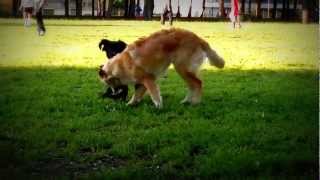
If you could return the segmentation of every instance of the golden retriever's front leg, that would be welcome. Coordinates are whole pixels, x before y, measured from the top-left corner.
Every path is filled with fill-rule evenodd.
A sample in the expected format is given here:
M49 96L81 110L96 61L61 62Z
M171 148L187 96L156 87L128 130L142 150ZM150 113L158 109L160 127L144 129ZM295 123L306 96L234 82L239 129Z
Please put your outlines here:
M157 86L155 82L155 78L147 77L145 79L144 77L143 83L147 90L150 95L153 102L157 108L162 108L162 99L160 95L160 91L158 86Z
M135 105L140 102L146 91L146 89L144 85L140 84L136 84L135 87L135 92L131 99L127 104L128 105Z

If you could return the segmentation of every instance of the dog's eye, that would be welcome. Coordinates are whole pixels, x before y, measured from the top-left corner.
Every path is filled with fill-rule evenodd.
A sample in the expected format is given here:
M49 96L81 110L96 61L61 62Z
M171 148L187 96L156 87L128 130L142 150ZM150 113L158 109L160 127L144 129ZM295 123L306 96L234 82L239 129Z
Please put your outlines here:
M106 74L101 68L99 71L99 76L102 77L106 76Z

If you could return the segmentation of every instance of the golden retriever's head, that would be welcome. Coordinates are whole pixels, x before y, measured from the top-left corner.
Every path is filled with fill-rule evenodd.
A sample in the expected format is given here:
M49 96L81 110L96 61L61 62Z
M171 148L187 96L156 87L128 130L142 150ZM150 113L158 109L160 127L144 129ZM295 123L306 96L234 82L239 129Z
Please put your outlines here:
M113 88L114 88L118 87L122 85L119 77L118 77L113 73L112 68L113 68L112 63L111 64L109 60L106 64L100 66L100 68L98 72L100 78L102 82L106 83L108 85Z

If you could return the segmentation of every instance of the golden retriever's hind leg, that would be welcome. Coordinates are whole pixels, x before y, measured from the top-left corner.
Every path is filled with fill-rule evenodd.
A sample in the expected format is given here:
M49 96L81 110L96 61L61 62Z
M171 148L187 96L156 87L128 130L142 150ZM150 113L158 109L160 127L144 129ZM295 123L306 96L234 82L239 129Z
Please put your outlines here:
M152 78L146 77L148 78L144 78L143 83L143 84L146 88L148 91L149 95L150 95L153 102L157 108L162 108L162 97L160 95L160 91L158 86L156 85L155 80L156 79Z
M136 84L135 87L135 92L131 99L127 104L128 105L135 105L140 102L144 95L146 91L146 89L144 85L140 84Z
M183 103L187 103L196 104L200 103L201 99L202 89L202 81L198 78L197 77L195 73L191 72L189 72L184 68L175 67L175 68L180 75L185 81L187 84L189 91L185 98L180 102Z

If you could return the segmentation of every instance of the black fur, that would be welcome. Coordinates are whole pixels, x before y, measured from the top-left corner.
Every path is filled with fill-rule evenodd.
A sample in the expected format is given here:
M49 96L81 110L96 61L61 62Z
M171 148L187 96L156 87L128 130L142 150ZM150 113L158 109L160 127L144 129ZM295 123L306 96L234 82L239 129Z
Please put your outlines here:
M106 56L110 59L117 54L122 52L127 46L128 45L124 42L120 40L116 41L110 41L106 39L102 39L99 44L100 51L101 50L106 52ZM106 91L106 92L102 94L102 97L105 98L110 98L116 100L120 99L121 100L125 101L127 97L128 93L128 86L126 85L122 85L120 86L119 86L114 89L116 91L111 91L113 90L109 87ZM104 75L102 74L102 69L101 71L102 66L100 66L99 73L100 76Z
M109 98L117 100L118 99L125 101L128 94L128 86L126 85L123 85L116 87L114 93L110 87L106 90L106 92L102 94L102 97L105 98Z
M110 41L106 39L102 39L99 44L99 47L101 50L106 52L106 56L110 59L111 58L117 54L122 52L127 46L128 45L124 42L120 40L116 41Z

